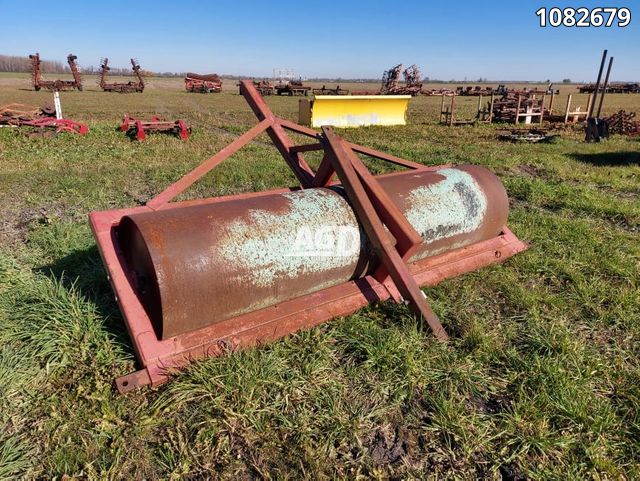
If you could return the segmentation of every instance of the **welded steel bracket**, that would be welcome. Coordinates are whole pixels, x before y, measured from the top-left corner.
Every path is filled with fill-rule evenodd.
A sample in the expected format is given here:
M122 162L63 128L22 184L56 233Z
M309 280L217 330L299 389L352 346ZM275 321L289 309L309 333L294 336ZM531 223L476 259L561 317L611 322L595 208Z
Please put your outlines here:
M422 171L440 169L445 166L429 167L346 141L327 128L321 133L275 116L250 81L242 81L240 90L258 118L259 123L163 191L143 206L90 213L90 223L142 369L116 380L116 386L121 393L145 385L157 385L167 380L173 371L198 358L220 355L226 352L271 341L304 328L312 327L336 317L345 316L370 303L390 299L407 302L414 312L424 318L439 339L446 340L446 334L418 286L430 286L452 277L503 261L528 247L505 226L497 237L411 263L407 262L420 240L417 233L385 193L356 154L361 154L408 168ZM216 323L212 325L162 340L157 337L150 319L136 294L133 279L119 243L119 224L124 215L250 198L303 189L332 185L335 174L343 186L356 213L381 259L381 264L374 274ZM298 187L204 199L171 202L191 185L262 133L267 133L299 181ZM303 152L324 151L324 159L315 172L304 159ZM314 139L314 143L295 145L286 131ZM391 172L377 177L398 175Z

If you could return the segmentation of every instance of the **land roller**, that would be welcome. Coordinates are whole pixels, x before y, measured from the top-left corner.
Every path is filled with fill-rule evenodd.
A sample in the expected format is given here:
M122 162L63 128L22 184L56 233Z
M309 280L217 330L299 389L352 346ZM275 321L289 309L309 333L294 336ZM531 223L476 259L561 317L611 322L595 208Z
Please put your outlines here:
M419 286L431 286L445 279L503 261L528 247L507 228L508 196L499 179L487 169L476 165L427 166L348 142L326 126L319 132L275 116L250 81L243 81L240 88L260 123L141 207L90 213L90 222L142 369L115 380L120 393L145 385L156 385L168 380L173 372L196 358L219 355L242 347L254 346L356 311L369 303L391 299L405 304L443 342L448 336ZM228 157L266 131L300 184L286 189L183 201L171 201ZM366 167L362 157L378 158L405 169L374 177ZM304 152L321 151L324 157L316 171L305 162ZM313 139L313 143L294 145L288 131Z

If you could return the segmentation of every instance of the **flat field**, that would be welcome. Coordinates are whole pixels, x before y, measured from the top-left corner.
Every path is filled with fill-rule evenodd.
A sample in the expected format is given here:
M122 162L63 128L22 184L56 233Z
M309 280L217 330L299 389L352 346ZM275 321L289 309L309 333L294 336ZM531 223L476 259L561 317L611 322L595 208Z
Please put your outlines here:
M407 127L373 127L338 131L347 139L428 165L473 163L486 166L500 176L510 196L510 228L532 247L502 264L445 282L425 292L453 339L444 345L418 327L404 306L381 304L259 348L198 362L164 386L120 396L113 389L113 378L135 370L134 354L88 226L87 213L94 210L140 205L256 123L233 81L226 81L223 94L187 94L180 79L152 80L143 94L118 95L101 92L90 77L83 92L61 93L65 117L88 123L91 131L84 137L65 134L49 138L30 136L14 128L0 130L0 478L113 479L415 479L640 479L640 139L615 136L600 144L584 144L581 128L560 129L556 143L525 145L497 141L497 124L451 128L438 125L439 98L418 97L411 101ZM227 194L293 185L294 179L266 137L259 138L188 191L190 197ZM124 113L184 118L194 130L188 142L157 134L138 144L116 130ZM51 93L30 91L28 75L0 74L0 105L16 102L37 105L51 101ZM640 95L609 95L604 114L621 109L640 111ZM276 114L296 121L298 98L272 97L266 99ZM472 113L476 99L461 100L461 115ZM561 107L574 86L563 86L557 105Z

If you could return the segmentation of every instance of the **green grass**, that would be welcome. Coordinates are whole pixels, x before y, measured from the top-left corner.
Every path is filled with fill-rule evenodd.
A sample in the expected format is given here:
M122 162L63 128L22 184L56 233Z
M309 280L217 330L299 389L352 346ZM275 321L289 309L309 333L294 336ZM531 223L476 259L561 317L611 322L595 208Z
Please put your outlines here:
M115 479L335 479L638 479L640 475L640 296L639 279L640 239L640 145L637 139L616 137L600 144L585 145L579 130L566 129L558 143L532 146L496 142L496 126L445 128L436 124L439 99L413 99L407 127L340 131L348 139L426 164L471 163L488 166L502 178L511 198L510 228L532 248L501 265L452 279L426 292L453 340L444 346L418 327L404 306L381 304L259 348L198 362L164 386L122 396L115 394L112 380L135 369L133 351L87 223L88 211L141 204L255 123L245 103L232 89L219 95L195 95L180 91L180 80L162 81L142 94L120 95L91 91L61 94L67 116L90 123L91 132L84 138L63 135L48 139L27 137L14 130L0 129L0 392L0 478ZM263 136L187 192L186 197L226 194L292 185L293 177ZM114 130L123 112L183 116L195 129L188 142L157 135L138 145ZM20 90L27 79L0 77L0 104L16 101L38 105L51 95ZM268 98L277 114L296 120L297 99ZM610 95L607 107L639 110L640 96Z

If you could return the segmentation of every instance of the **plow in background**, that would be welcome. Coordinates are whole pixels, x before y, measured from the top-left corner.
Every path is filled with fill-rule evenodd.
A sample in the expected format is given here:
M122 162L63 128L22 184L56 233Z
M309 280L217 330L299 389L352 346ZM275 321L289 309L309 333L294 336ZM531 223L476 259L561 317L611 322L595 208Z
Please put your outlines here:
M80 91L83 89L80 73L76 64L77 57L70 53L67 57L67 61L74 80L43 80L41 76L41 62L39 53L34 54L29 56L32 68L32 83L35 90L38 91L42 89L53 91L60 91L76 89Z
M101 59L101 70L98 82L98 84L104 91L122 93L143 92L145 85L141 72L141 68L137 61L133 58L130 59L133 74L137 79L137 81L121 82L107 82L106 80L108 72L110 68L108 65L108 58Z
M274 116L251 82L243 81L241 88L259 123L142 206L90 213L90 224L142 369L115 380L120 393L145 385L157 385L167 380L172 372L197 358L220 355L234 349L257 345L356 311L369 303L390 299L407 304L413 313L429 327L440 341L448 337L419 286L429 286L449 278L503 261L528 247L507 229L508 198L497 176L480 166L425 166L346 141L324 126L321 133ZM268 135L299 182L299 187L186 201L172 201L211 170L264 132ZM363 163L361 155L385 161L408 170L373 176ZM304 153L314 151L324 155L316 171L305 162ZM311 142L295 146L287 131L309 138Z

